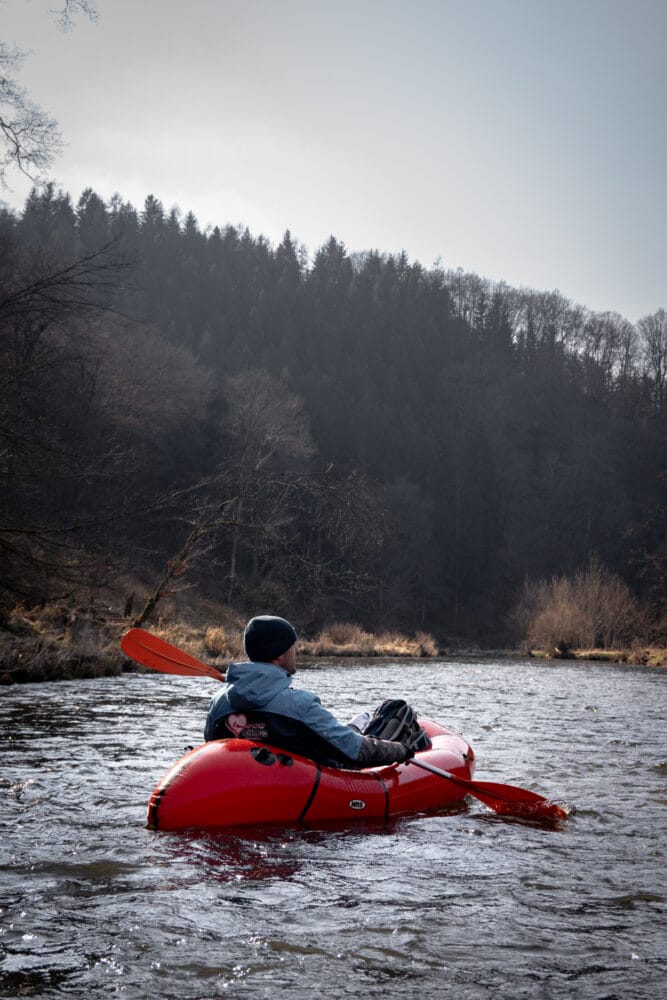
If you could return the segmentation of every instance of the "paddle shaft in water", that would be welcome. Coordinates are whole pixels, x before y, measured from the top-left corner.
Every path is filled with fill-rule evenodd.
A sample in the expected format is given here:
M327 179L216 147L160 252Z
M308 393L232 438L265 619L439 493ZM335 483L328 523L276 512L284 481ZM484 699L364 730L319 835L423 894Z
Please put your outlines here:
M408 762L459 785L499 814L512 815L528 818L558 820L567 818L568 813L560 806L533 792L510 785L486 782L474 782L458 777L419 758L413 757ZM137 662L156 671L187 676L207 676L224 682L225 676L219 670L206 664L162 639L140 628L133 628L121 639L121 647L128 656Z
M563 820L567 818L568 812L559 805L534 792L511 785L492 782L475 782L459 777L424 760L413 757L408 762L465 788L470 795L477 798L493 810L501 814L533 819Z

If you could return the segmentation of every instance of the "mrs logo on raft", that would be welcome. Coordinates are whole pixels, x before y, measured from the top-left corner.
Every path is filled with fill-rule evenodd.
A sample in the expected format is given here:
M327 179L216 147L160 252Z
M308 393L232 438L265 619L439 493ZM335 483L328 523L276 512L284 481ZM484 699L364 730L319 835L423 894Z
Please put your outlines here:
M354 799L349 801L349 807L354 810L360 810L364 809L366 804L363 800Z

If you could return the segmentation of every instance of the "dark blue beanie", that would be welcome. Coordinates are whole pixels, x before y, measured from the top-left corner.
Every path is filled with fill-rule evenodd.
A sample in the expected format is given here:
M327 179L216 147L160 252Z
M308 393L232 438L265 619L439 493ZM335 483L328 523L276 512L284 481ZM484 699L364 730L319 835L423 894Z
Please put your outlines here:
M280 617L270 616L253 617L247 624L244 634L244 647L249 660L257 662L270 662L276 659L297 641L297 633L293 626L286 620Z

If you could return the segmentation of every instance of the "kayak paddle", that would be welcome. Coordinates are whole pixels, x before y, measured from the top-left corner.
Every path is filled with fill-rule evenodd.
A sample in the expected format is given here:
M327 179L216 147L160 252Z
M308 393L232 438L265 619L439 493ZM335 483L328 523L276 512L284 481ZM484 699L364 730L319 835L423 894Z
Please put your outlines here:
M136 626L123 636L120 645L124 652L133 660L156 671L187 676L207 676L224 682L226 676L214 667L206 664L164 640Z
M424 760L414 757L406 761L453 782L466 789L467 792L501 815L510 815L520 818L539 820L563 820L569 816L569 810L538 794L512 785L490 782L475 782L457 776L435 766Z
M559 820L566 819L570 813L567 809L533 792L510 785L492 782L474 782L457 776L423 760L412 757L407 762L433 773L462 787L470 794L501 815L510 815L526 819ZM188 676L207 676L220 681L226 680L224 674L164 640L140 628L131 628L121 640L121 647L130 658L143 665L159 672Z

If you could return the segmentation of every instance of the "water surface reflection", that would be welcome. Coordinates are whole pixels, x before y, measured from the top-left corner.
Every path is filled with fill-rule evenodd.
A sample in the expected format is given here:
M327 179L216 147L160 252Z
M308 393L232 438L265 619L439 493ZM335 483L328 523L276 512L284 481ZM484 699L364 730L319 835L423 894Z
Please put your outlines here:
M478 753L478 779L509 782L576 803L578 812L560 831L501 819L475 801L453 813L399 819L386 826L315 829L255 829L160 834L145 828L146 801L156 781L189 745L199 742L207 701L216 685L194 679L140 675L3 689L0 693L0 995L42 997L153 996L199 1000L216 996L301 998L306 995L475 998L656 997L665 978L665 821L667 754L664 742L664 673L646 668L554 664L546 666L519 662L321 667L298 676L343 718L391 693L408 698L419 710L462 731Z

